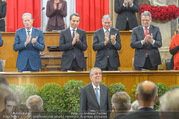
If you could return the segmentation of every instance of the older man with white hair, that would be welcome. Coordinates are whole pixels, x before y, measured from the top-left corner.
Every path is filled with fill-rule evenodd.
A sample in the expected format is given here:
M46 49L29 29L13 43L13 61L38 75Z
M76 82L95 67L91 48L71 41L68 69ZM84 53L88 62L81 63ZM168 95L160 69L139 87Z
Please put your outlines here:
M175 88L177 89L174 89L165 93L160 99L160 109L159 107L161 119L178 119L179 117L179 100L178 102L179 98L179 88Z
M41 112L43 107L43 101L41 97L37 95L33 95L29 97L26 101L26 106L29 110L30 117L31 115L32 117L32 112L34 117L35 114L36 116L40 115Z

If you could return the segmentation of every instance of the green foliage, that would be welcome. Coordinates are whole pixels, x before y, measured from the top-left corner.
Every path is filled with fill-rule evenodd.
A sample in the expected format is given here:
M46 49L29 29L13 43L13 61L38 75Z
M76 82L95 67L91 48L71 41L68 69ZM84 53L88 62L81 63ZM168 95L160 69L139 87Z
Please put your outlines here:
M44 85L40 90L40 95L42 98L44 102L43 111L51 112L56 111L54 112L61 111L64 109L65 105L64 106L64 101L63 96L64 98L64 93L62 87L59 85L55 83L48 83Z
M11 89L13 92L13 93L17 94L18 92L18 85L14 84L11 84L9 85Z
M114 83L116 84L111 84L109 87L110 92L110 96L112 99L112 95L117 92L122 91L126 91L126 89L124 85L120 83Z
M138 84L135 84L133 89L132 90L129 95L130 95L131 99L131 103L133 103L136 99L136 93Z
M25 84L18 86L18 88L16 88L15 92L20 101L20 104L25 105L26 103L27 98L32 95L38 95L38 91L39 91L37 87L35 86L37 85L31 84ZM10 86L15 89L15 85L14 86Z
M171 86L170 86L168 90L172 90L176 88L179 88L179 85L173 85Z
M64 96L65 106L66 104L65 109L65 111L70 111L68 112L73 111L74 111L78 112L79 110L79 99L80 89L86 84L82 81L71 80L69 81L65 84L63 88L65 96L64 94Z
M155 101L154 109L157 110L159 109L159 103L160 105L159 100L160 98L164 93L168 91L168 88L165 84L161 83L156 83L156 84L158 88L158 98L156 102Z

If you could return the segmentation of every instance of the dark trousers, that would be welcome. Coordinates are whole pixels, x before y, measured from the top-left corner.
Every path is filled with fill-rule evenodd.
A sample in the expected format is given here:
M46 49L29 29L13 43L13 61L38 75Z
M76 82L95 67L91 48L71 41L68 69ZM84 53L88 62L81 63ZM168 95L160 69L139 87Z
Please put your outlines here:
M72 64L70 68L68 69L62 69L62 71L72 70L75 71L83 71L83 68L80 68L76 60L76 57L72 62Z
M107 66L105 68L101 68L102 71L117 71L118 69L118 67L111 67L109 60L109 58L107 58L108 62L107 60Z
M23 69L18 69L18 72L28 71L37 72L40 70L38 69L32 69L30 65L29 61L28 59L26 67Z
M147 56L145 60L144 66L142 67L135 67L135 70L140 70L144 69L151 70L157 70L158 68L158 66L152 66L152 64L151 64L149 56Z
M128 20L126 23L126 29L124 30L131 30L129 26Z

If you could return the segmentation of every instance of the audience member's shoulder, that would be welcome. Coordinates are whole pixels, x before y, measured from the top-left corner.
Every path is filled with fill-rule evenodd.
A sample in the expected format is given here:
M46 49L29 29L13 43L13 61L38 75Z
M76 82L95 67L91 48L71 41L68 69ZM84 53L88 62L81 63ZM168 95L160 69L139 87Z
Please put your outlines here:
M149 27L153 27L151 28L159 30L159 27L157 26L152 25Z
M82 90L88 89L91 84L91 83L87 85L82 87L81 89L84 89Z
M86 32L86 31L78 28L79 31L82 32Z
M143 26L141 25L135 27L131 30L133 31L137 30Z
M97 30L94 32L96 33L102 30L102 28L101 28Z
M112 27L110 28L117 31L119 31L119 29Z
M23 28L17 29L16 32L24 31L22 30L25 29L24 26Z
M34 28L34 27L32 28L36 31L43 31L38 28Z
M109 88L109 87L103 84L100 84L100 86L103 86L105 88Z

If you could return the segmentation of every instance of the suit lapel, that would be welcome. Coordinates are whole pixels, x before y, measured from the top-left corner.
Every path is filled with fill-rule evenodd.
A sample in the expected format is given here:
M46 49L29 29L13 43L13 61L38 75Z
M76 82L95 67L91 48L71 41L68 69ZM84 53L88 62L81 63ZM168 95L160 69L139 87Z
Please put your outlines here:
M95 100L96 103L99 106L99 104L98 102L91 82L89 86L89 90L92 96L92 97ZM101 92L101 91L100 91ZM101 93L100 93L101 94Z
M25 39L24 39L26 42L27 36L26 32L25 27L22 29L22 33L21 36L24 36L25 33Z
M99 83L100 87L100 106L101 106L103 99L104 95L105 94L101 92L104 92L103 86L100 84Z
M139 33L141 33L142 37L145 38L144 30L142 25L141 24L139 31L140 29Z
M69 26L66 30L67 30L67 34L69 38L67 39L70 39L72 42L73 40L71 33L70 28Z
M153 31L153 29L152 25L150 25L149 30L149 32L150 36Z
M105 41L104 36L105 36L103 28L101 28L99 32L100 36L103 40L104 41Z

